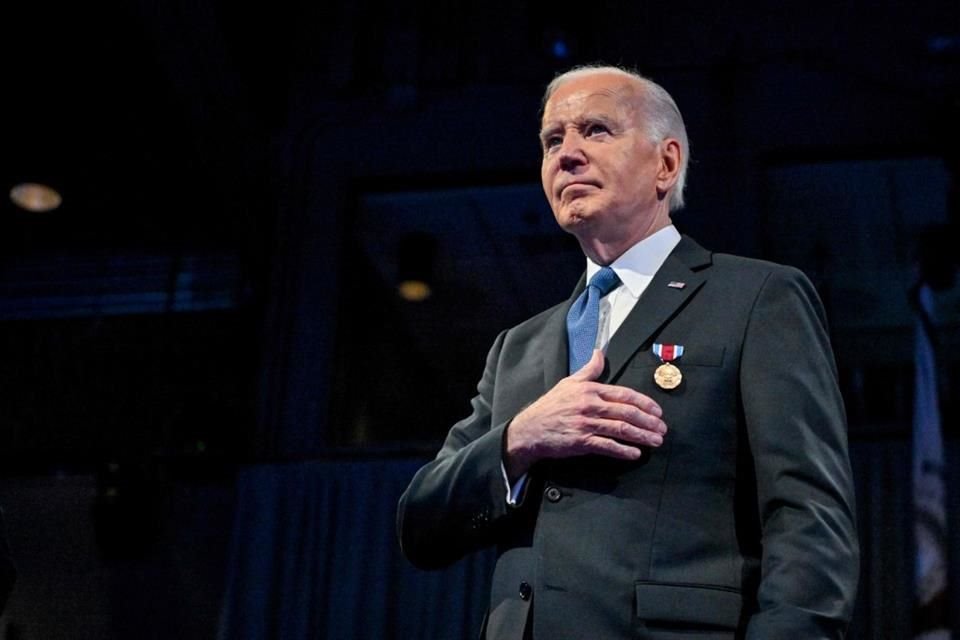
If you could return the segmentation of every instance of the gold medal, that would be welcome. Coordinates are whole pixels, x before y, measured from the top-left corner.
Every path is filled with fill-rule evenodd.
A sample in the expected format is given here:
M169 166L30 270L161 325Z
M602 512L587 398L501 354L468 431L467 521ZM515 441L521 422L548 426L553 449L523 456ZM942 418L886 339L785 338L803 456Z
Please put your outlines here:
M676 366L669 362L664 362L654 371L654 380L657 385L663 389L668 390L672 390L679 386L682 380L682 373Z

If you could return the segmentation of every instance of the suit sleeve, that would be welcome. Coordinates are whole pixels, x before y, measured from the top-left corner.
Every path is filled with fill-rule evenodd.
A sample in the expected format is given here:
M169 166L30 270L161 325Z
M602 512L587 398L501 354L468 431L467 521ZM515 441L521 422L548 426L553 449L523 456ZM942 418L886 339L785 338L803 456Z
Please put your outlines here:
M756 473L758 506L762 530L762 562L756 614L750 620L747 637L752 640L775 638L842 638L851 616L858 582L859 559L852 477L848 455L845 414L838 387L836 368L828 338L823 310L812 284L796 269L777 269L767 278L756 300L744 341L740 374L744 416Z
M482 378L478 385L478 394L472 399L472 415L454 425L435 459L418 471L399 501L397 517L398 534L403 552L412 563L421 568L439 568L454 562L467 553L492 544L494 531L499 521L514 509L507 505L504 478L501 466L502 456L502 441L506 424L491 425L491 409L497 364L506 332L498 337L489 353Z

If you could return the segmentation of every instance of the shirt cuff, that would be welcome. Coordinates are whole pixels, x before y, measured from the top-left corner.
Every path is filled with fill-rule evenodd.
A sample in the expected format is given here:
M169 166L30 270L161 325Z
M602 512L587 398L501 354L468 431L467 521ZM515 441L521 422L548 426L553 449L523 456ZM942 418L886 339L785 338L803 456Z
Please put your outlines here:
M509 506L517 506L521 503L524 496L524 490L526 486L527 474L525 473L519 477L515 483L511 486L503 463L501 463L501 469L506 491L506 501Z

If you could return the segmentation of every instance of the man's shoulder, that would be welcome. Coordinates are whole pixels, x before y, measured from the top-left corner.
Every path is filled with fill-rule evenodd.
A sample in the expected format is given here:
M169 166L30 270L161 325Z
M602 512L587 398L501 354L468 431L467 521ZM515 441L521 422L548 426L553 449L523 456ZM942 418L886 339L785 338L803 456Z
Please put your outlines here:
M790 279L796 278L803 279L807 278L803 272L795 267L767 260L732 254L713 252L703 248L694 239L684 235L684 242L677 246L677 250L689 257L685 258L694 262L704 262L709 263L713 274L729 274L741 277L748 277L752 275L764 280L772 276ZM707 254L709 259L703 259Z
M728 282L731 288L742 293L759 290L767 284L785 284L789 286L798 286L802 289L812 288L809 277L798 268L788 265L767 260L731 254L707 251L686 236L687 242L677 248L681 250L686 247L687 255L681 259L696 265L692 267L696 270L708 265L709 277L716 282ZM705 259L705 254L710 257Z
M713 253L713 265L722 270L739 272L754 273L765 277L771 275L789 276L804 275L799 269L791 266L766 260L731 254L719 253Z
M769 261L727 254L714 254L711 279L718 285L722 296L728 300L737 299L746 301L757 300L761 295L773 300L806 300L805 304L817 308L821 307L820 295L810 278L801 270L792 266Z

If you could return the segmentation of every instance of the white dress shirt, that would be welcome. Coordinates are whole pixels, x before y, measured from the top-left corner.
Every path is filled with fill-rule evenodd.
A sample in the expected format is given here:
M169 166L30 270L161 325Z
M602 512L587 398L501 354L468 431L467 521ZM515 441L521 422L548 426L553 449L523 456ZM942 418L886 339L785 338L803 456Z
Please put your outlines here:
M620 278L621 283L600 300L600 310L597 339L594 347L605 351L610 339L617 331L668 256L680 241L681 237L674 225L669 225L635 244L609 265ZM523 489L526 484L526 474L520 477L511 488L504 466L501 466L507 490L507 503L515 506L520 500ZM602 267L587 257L586 274L587 283Z

